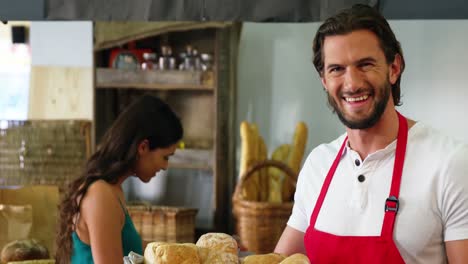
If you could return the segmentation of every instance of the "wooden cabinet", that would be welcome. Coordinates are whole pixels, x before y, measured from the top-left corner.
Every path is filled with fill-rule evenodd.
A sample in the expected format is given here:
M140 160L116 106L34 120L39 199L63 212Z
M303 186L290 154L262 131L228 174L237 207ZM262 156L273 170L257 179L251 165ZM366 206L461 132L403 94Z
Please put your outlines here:
M213 223L209 231L217 231L230 232L232 228L230 199L234 185L235 141L237 130L234 126L235 122L235 88L236 84L235 73L240 25L231 23L196 23L180 22L166 23L96 22L95 27L95 89L94 120L95 144L99 144L100 139L105 131L115 119L121 110L136 98L145 93L151 93L165 100L181 118L184 128L184 138L185 148L177 150L170 162L170 168L185 169L189 177L191 171L201 170L208 171L212 176L211 185L212 195L211 204ZM213 54L213 66L211 70L204 71L200 70L128 70L109 67L109 60L112 49L119 47L125 48L130 42L137 49L151 49L159 54L162 43L171 45L175 58L188 45L195 47L202 53Z

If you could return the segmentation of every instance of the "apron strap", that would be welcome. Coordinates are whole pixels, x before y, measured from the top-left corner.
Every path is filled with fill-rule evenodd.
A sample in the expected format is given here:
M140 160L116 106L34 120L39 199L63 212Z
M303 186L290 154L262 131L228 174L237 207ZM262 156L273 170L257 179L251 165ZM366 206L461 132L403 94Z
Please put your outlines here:
M408 128L408 124L406 118L397 112L399 121L399 125L395 158L392 180L389 198L386 199L385 204L385 210L384 221L382 226L381 235L382 237L393 238L393 232L396 215L398 213L399 205L399 194L402 174L406 151Z
M323 202L328 190L330 184L336 170L341 159L342 154L346 145L348 137L346 136L338 153L326 177L322 186L321 191L318 198L317 199L310 221L310 226L315 227L316 220L322 206Z

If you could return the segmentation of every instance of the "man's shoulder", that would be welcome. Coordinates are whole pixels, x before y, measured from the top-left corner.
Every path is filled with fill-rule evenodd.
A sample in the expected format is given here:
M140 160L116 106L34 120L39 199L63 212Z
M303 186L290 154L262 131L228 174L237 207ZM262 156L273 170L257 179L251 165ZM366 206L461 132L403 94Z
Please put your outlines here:
M468 164L468 144L465 142L447 134L446 133L428 125L421 123L414 127L414 131L409 136L408 143L411 148L425 157L440 161L440 164L450 164L457 163L461 164L463 163Z
M416 144L423 144L431 147L434 151L438 150L444 151L448 151L461 148L468 148L468 144L437 129L424 123L418 122L410 131L410 135L411 140Z

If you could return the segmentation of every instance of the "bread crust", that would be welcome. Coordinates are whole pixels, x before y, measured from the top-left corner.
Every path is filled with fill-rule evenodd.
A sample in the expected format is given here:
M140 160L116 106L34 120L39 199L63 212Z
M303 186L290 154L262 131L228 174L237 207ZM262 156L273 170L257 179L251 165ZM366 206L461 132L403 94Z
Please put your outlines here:
M48 249L37 241L33 239L27 239L23 240L16 240L9 243L4 246L1 252L0 262L5 263L15 261L32 260L49 259L49 254Z

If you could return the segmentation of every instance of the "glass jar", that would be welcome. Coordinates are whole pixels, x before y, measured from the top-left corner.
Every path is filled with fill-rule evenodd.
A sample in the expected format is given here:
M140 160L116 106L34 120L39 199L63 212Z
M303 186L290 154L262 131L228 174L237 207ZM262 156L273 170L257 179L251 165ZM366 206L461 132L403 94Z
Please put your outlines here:
M143 53L143 61L141 64L141 69L144 70L152 70L157 69L157 57L156 53Z

